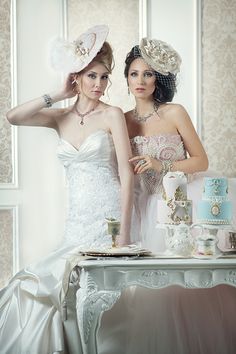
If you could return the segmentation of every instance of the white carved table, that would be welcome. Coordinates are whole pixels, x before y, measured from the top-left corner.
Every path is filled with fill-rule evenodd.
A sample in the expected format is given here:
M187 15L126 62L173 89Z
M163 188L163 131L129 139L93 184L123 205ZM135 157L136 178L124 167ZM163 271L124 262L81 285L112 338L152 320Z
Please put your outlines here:
M102 315L104 311L111 309L120 296L123 289L134 285L141 286L153 289L157 289L173 285L178 285L187 288L210 288L222 284L226 284L236 287L236 258L221 258L213 260L183 259L135 259L131 260L123 259L89 260L83 261L78 265L81 271L80 280L80 288L77 293L77 315L83 349L84 354L97 354L97 333L99 328Z

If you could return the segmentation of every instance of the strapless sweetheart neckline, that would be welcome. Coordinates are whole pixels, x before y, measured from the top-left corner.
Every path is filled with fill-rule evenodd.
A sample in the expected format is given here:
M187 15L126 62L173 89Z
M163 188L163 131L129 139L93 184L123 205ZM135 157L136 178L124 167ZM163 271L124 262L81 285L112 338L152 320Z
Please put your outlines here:
M100 129L93 132L86 137L78 147L75 146L66 139L65 139L61 137L59 138L61 142L65 143L76 151L79 152L81 149L89 140L91 138L98 134L104 134L109 136L112 134L107 131L103 129Z

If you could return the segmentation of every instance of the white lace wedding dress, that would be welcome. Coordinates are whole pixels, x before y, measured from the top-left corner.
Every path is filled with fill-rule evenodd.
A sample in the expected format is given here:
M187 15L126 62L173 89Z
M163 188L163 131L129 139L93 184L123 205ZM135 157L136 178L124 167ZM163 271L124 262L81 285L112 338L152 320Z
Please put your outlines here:
M61 313L61 303L60 298L62 287L62 281L67 262L70 258L78 253L78 248L103 246L105 247L111 245L111 239L107 234L106 217L120 218L120 185L117 170L116 156L112 136L102 129L91 134L83 143L78 150L68 142L61 139L58 149L58 155L65 168L69 185L69 208L66 223L66 229L64 241L60 248L38 263L30 265L15 275L7 286L0 291L0 354L51 354L55 352L73 353L67 349L71 345L65 342L67 321L63 323ZM79 343L73 354L80 354L79 338L75 338L75 343ZM76 317L74 322L76 326Z

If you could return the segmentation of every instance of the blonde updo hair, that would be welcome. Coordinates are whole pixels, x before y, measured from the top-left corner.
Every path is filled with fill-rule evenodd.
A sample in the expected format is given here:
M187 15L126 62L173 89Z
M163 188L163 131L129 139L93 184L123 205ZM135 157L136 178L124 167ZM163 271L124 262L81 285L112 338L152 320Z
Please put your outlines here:
M99 63L105 66L109 73L111 73L114 67L114 62L113 51L109 43L105 41L102 47L95 57L92 61L92 63L95 62Z

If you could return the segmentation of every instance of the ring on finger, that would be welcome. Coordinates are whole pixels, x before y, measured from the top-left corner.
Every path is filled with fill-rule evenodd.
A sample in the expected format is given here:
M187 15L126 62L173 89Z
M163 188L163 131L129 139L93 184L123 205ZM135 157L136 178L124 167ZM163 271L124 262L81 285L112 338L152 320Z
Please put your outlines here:
M140 166L145 164L147 162L145 161L147 160L143 159L139 161L138 165L140 165Z

